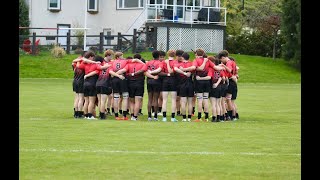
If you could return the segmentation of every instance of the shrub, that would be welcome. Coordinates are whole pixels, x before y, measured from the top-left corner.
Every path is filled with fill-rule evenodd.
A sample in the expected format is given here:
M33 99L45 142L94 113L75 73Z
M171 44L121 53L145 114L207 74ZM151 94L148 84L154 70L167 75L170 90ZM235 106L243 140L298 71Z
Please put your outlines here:
M228 37L226 41L226 46L229 52L229 53L236 54L257 55L267 57L272 57L273 51L273 46L274 40L272 36L264 33L259 32L255 32L251 34L249 33L244 33L236 36ZM281 57L281 46L284 42L284 41L281 35L278 35L278 37L276 43L276 57Z
M61 58L67 53L65 51L62 47L56 46L51 50L51 55L56 58Z
M95 46L91 46L89 49L89 50L94 52L96 55L98 51L98 47Z
M76 54L82 54L83 50L82 48L78 47L74 50L75 55Z

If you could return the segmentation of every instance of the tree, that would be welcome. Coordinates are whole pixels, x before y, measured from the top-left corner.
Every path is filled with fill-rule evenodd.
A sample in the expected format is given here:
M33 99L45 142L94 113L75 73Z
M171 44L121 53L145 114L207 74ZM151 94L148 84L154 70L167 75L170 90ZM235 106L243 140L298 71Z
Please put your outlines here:
M231 38L227 39L227 47L239 52L242 51L242 53L248 53L256 55L261 55L268 56L272 54L273 58L280 57L277 49L279 49L279 43L281 43L279 35L281 11L281 0L245 0L245 4L244 9L242 4L244 0L222 0L224 8L227 8L227 28L226 26L227 35L231 35L235 38ZM244 43L251 43L245 45L248 47L255 46L259 45L259 46L264 52L257 50L251 50L248 48L241 47L245 44L232 43L235 40L239 40ZM243 40L244 37L248 39L248 41ZM258 42L252 40L257 38ZM261 42L266 43L262 46Z
M283 0L282 7L283 14L282 15L282 22L281 33L283 33L286 40L286 42L283 47L283 55L284 59L291 61L293 61L299 67L301 67L301 4L300 0Z
M19 27L29 27L30 22L29 21L29 9L25 1L26 0L19 0ZM29 30L27 29L23 29L19 30L19 35L29 35Z
M271 35L273 38L273 60L275 60L276 56L276 46L278 35L278 31L279 33L281 23L280 22L280 16L276 15L272 15L267 17L262 21L261 22L260 26L257 27L260 28L260 31L264 32L268 35Z

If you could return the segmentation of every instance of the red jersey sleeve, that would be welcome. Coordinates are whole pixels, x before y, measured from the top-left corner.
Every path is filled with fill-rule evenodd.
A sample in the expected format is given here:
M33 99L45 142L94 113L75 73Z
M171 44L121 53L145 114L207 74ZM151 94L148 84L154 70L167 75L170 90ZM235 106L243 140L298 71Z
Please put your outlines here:
M147 64L144 64L144 66L142 68L143 71L147 71Z
M209 68L208 73L207 75L211 77L215 76L214 75L214 71L213 68Z
M160 62L158 65L158 69L160 66L163 71L164 68L163 63L165 62Z
M126 70L127 73L129 69L129 64L127 63L123 69L127 69Z
M78 68L83 69L85 68L85 65L83 61L82 61L79 66Z
M221 70L220 73L220 77L225 77L225 70Z
M197 59L195 59L192 64L192 66L198 67L198 64Z
M210 67L214 68L215 65L212 61L208 60L209 64L209 68Z
M179 63L177 62L176 61L173 65L173 70L174 68L175 67L179 68Z

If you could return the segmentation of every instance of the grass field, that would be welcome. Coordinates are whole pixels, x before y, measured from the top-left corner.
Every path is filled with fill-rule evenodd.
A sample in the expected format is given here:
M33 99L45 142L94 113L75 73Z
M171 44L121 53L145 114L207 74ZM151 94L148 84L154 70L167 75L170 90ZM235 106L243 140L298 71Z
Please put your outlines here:
M180 116L177 123L167 122L148 122L145 115L137 121L95 120L73 119L73 95L71 83L72 79L44 79L20 78L19 91L19 179L153 179L255 179L301 179L301 83L294 84L276 83L245 83L239 82L237 103L241 120L233 122L211 123L183 123ZM25 69L21 69L28 61L22 60L20 64L20 76L25 76ZM143 113L147 115L146 108L147 96L145 95Z

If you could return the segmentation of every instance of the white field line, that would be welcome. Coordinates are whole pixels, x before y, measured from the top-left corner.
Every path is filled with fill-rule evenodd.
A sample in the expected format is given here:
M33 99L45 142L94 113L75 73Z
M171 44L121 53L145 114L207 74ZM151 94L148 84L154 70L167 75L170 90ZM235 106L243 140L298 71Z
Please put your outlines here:
M58 149L47 149L43 148L45 149L19 149L19 151L24 152L57 152L76 153L80 152L91 153L115 153L134 154L157 154L170 155L174 154L183 155L235 155L254 156L301 156L301 154L300 153L296 154L295 153L289 154L269 153L249 152L241 152L237 153L225 152L166 152L146 151L133 151L113 150L91 150L73 149L68 150Z

